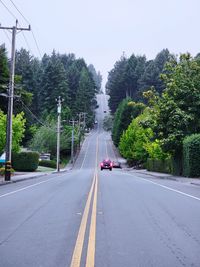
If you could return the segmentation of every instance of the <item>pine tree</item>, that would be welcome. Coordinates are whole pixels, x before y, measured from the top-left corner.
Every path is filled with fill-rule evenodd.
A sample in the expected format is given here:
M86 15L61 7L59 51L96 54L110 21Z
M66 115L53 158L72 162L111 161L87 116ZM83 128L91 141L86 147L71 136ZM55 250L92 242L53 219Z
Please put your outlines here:
M7 55L6 50L4 45L1 45L0 48L0 94L7 94L8 85L9 81L9 71ZM7 108L7 98L4 96L0 95L0 110L6 112Z

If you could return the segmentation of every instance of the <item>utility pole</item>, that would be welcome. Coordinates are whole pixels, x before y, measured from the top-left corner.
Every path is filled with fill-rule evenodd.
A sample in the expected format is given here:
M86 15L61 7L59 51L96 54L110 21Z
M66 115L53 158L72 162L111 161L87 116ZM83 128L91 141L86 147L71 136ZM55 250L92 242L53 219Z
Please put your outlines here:
M0 29L9 30L13 31L12 32L12 42L11 55L10 74L9 83L8 102L7 120L6 133L6 154L5 173L5 181L10 181L11 173L11 162L12 142L12 123L13 107L14 87L15 64L15 47L16 37L17 31L21 31L26 30L30 31L30 24L28 28L18 28L17 25L18 21L16 19L16 25L12 27L1 27L0 25Z
M74 128L75 122L76 121L72 120L72 130L71 145L71 162L73 165L74 159Z
M60 128L61 124L60 126L61 122L61 99L59 95L57 102L58 100L57 109L58 116L57 121L57 172L61 171L60 170L60 164L59 166L60 162L60 138L61 126Z
M72 124L72 128L71 143L71 162L73 165L74 161L74 129L75 123L78 123L78 121L76 121L73 119L70 121L68 121Z

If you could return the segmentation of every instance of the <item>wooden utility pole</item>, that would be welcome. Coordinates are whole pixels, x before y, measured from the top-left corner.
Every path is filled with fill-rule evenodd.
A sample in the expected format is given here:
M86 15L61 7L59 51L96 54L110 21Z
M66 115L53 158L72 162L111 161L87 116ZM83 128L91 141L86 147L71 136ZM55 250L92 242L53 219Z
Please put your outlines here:
M59 95L58 102L57 107L58 105L57 111L58 115L57 122L57 172L61 171L60 170L60 141L61 125L61 99Z
M6 154L5 173L5 181L10 181L11 173L11 162L12 142L12 123L13 107L14 87L15 66L15 47L16 37L17 31L21 31L26 30L30 31L30 24L28 28L18 28L17 26L18 22L16 19L16 25L12 27L4 27L0 26L0 29L7 30L11 30L12 32L12 42L11 55L10 74L9 84L8 101L7 121L6 136Z

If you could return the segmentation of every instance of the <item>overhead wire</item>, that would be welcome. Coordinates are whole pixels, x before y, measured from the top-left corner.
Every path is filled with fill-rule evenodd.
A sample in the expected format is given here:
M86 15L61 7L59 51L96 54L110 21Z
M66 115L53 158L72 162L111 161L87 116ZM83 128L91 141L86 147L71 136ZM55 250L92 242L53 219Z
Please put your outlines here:
M37 50L39 54L40 58L42 58L42 56L38 43L34 34L33 30L31 28L31 33L36 46ZM16 5L12 0L10 0L10 1L15 8L23 18L26 22L27 23L30 25L30 22L28 20L22 13ZM0 0L0 1L2 4L11 15L11 16L17 20L17 18L14 14L14 13L10 11L10 10L2 0ZM23 37L28 48L31 53L33 54L30 48L30 46L25 35L22 30ZM20 27L21 27L20 23L18 23Z
M3 30L5 35L6 35L7 38L11 45L12 42L9 36L8 35L7 31L5 29Z
M10 1L16 9L26 22L30 25L31 23L29 21L22 13L16 5L12 0L10 0ZM35 43L39 54L40 56L41 59L42 57L42 55L37 41L34 33L32 29L31 28L31 32Z
M20 98L19 100L22 104L22 105L32 116L33 117L38 121L36 122L38 122L44 127L49 130L54 131L52 132L56 132L56 129L57 128L53 129L49 126L47 125L39 119L38 118L29 108ZM69 131L65 137L66 142L67 141L71 140L71 137L68 137L71 135L71 131L70 133Z
M24 19L29 25L30 23L29 22L19 9L17 7L13 1L11 0L10 1L19 13Z
M20 98L20 102L21 102L23 107L35 118L37 122L41 124L43 126L48 128L52 130L52 129L40 120L29 108Z
M16 17L15 16L5 4L2 0L0 0L0 1L2 4L11 15L16 19Z

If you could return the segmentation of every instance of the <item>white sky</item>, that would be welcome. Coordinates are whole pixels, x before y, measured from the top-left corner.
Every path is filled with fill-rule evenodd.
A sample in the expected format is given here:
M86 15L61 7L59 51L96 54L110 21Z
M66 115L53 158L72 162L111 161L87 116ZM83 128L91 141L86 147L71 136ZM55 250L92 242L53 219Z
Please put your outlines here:
M104 80L103 84L105 84L108 72L112 69L114 64L120 57L124 51L128 57L133 53L137 55L146 55L148 59L152 59L164 48L168 48L170 52L178 54L189 51L193 56L200 52L200 0L98 0L59 0L55 1L41 0L0 0L0 20L1 26L5 26L12 27L15 23L15 19L6 9L2 4L2 1L19 21L21 27L28 27L27 23L14 7L12 3L13 2L30 23L32 28L42 55L45 53L50 54L54 48L59 53L75 53L76 57L83 57L88 65L92 63L103 75ZM23 47L28 50L37 57L40 57L39 53L31 33L24 31L28 43L28 47L21 32L17 36L17 49ZM11 45L4 31L0 29L0 44L5 42L8 49Z

